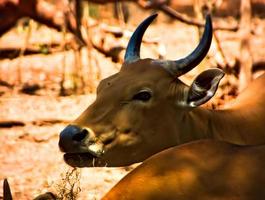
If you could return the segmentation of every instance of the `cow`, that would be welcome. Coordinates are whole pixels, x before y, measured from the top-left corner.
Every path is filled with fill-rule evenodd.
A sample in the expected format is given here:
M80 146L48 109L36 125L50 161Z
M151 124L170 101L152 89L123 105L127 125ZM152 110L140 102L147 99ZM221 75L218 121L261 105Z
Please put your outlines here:
M228 199L239 200L256 200L265 199L265 192L264 188L265 180L265 175L264 171L265 163L265 145L249 146L241 146L219 141L206 139L192 142L175 147L170 148L161 152L149 158L127 175L112 188L101 200L113 200L117 199L124 200L132 200L136 199L143 200L159 200L163 199L172 200L189 200L193 199L206 200L224 200Z
M206 16L205 28L201 39L195 50L186 57L176 60L140 59L140 52L141 41L145 31L158 14L154 14L145 19L137 28L130 39L125 54L125 60L119 72L101 81L97 89L97 98L83 113L60 133L59 146L64 155L64 159L67 164L76 167L108 166L113 167L124 166L143 161L149 157L165 149L199 139L214 139L240 145L256 145L265 143L265 133L264 129L265 115L265 90L261 89L265 86L265 75L260 76L248 86L228 108L220 110L212 110L200 106L213 97L224 74L221 69L213 68L204 71L198 75L190 86L183 83L179 77L196 67L205 57L210 47L212 38L212 24L210 15Z

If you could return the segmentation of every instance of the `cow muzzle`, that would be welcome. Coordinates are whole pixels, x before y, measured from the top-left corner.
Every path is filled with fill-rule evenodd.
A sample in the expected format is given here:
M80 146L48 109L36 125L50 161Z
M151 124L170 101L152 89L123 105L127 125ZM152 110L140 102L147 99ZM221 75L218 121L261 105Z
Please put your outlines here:
M69 125L60 133L59 146L60 150L64 153L65 153L64 158L67 164L68 164L75 167L83 167L81 166L83 162L87 163L89 161L93 162L97 161L99 164L99 161L100 157L104 154L104 150L103 145L101 142L92 140L90 139L93 134L92 130L85 128L81 128L75 125Z

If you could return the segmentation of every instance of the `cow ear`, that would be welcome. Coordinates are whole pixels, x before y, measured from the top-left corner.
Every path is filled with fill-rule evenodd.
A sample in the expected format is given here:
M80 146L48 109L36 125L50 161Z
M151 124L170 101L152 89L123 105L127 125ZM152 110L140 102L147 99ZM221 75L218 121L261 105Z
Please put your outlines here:
M223 77L224 76L224 72L220 69L214 68L215 69L210 69L203 72L196 77L191 86L188 93L187 104L192 107L196 107L201 105L205 103L213 97L218 87L220 81Z

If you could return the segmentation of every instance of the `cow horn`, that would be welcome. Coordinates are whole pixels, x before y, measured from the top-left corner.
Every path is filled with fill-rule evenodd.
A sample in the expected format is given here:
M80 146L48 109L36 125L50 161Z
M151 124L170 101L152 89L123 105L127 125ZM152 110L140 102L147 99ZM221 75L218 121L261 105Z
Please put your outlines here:
M202 37L198 45L193 52L188 55L187 57L174 61L164 61L164 65L163 65L166 69L168 71L173 75L175 76L179 76L184 74L191 70L201 62L207 54L211 44L212 38L212 21L210 16L209 13L206 17L206 20L204 32Z
M4 179L3 186L3 200L12 200L12 196L10 187L8 182L7 179Z
M157 16L157 14L153 14L144 20L136 29L130 39L126 50L125 57L124 59L126 63L130 63L136 61L140 59L140 49L143 35L148 27Z

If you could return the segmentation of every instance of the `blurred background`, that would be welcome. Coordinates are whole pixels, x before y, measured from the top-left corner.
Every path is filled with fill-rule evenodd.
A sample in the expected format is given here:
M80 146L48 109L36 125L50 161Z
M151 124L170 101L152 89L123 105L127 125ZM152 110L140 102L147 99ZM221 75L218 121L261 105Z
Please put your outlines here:
M137 0L4 0L0 0L0 158L0 186L4 178L8 178L15 199L31 199L35 196L46 191L52 191L56 193L72 193L67 197L62 195L60 199L99 199L122 177L131 170L134 166L122 168L100 168L76 170L72 171L64 162L57 145L59 132L80 114L95 98L95 92L99 81L119 71L122 64L127 43L136 26L146 17L155 12L159 13L157 20L149 27L143 39L141 54L142 58L178 59L187 55L195 48L198 43L203 30L205 13L211 12L213 19L214 32L212 46L205 60L196 68L181 78L185 83L190 84L193 79L199 72L212 67L218 67L225 71L226 75L220 86L216 96L205 106L214 109L224 107L236 97L250 82L265 70L265 0ZM0 191L0 200L3 192Z

